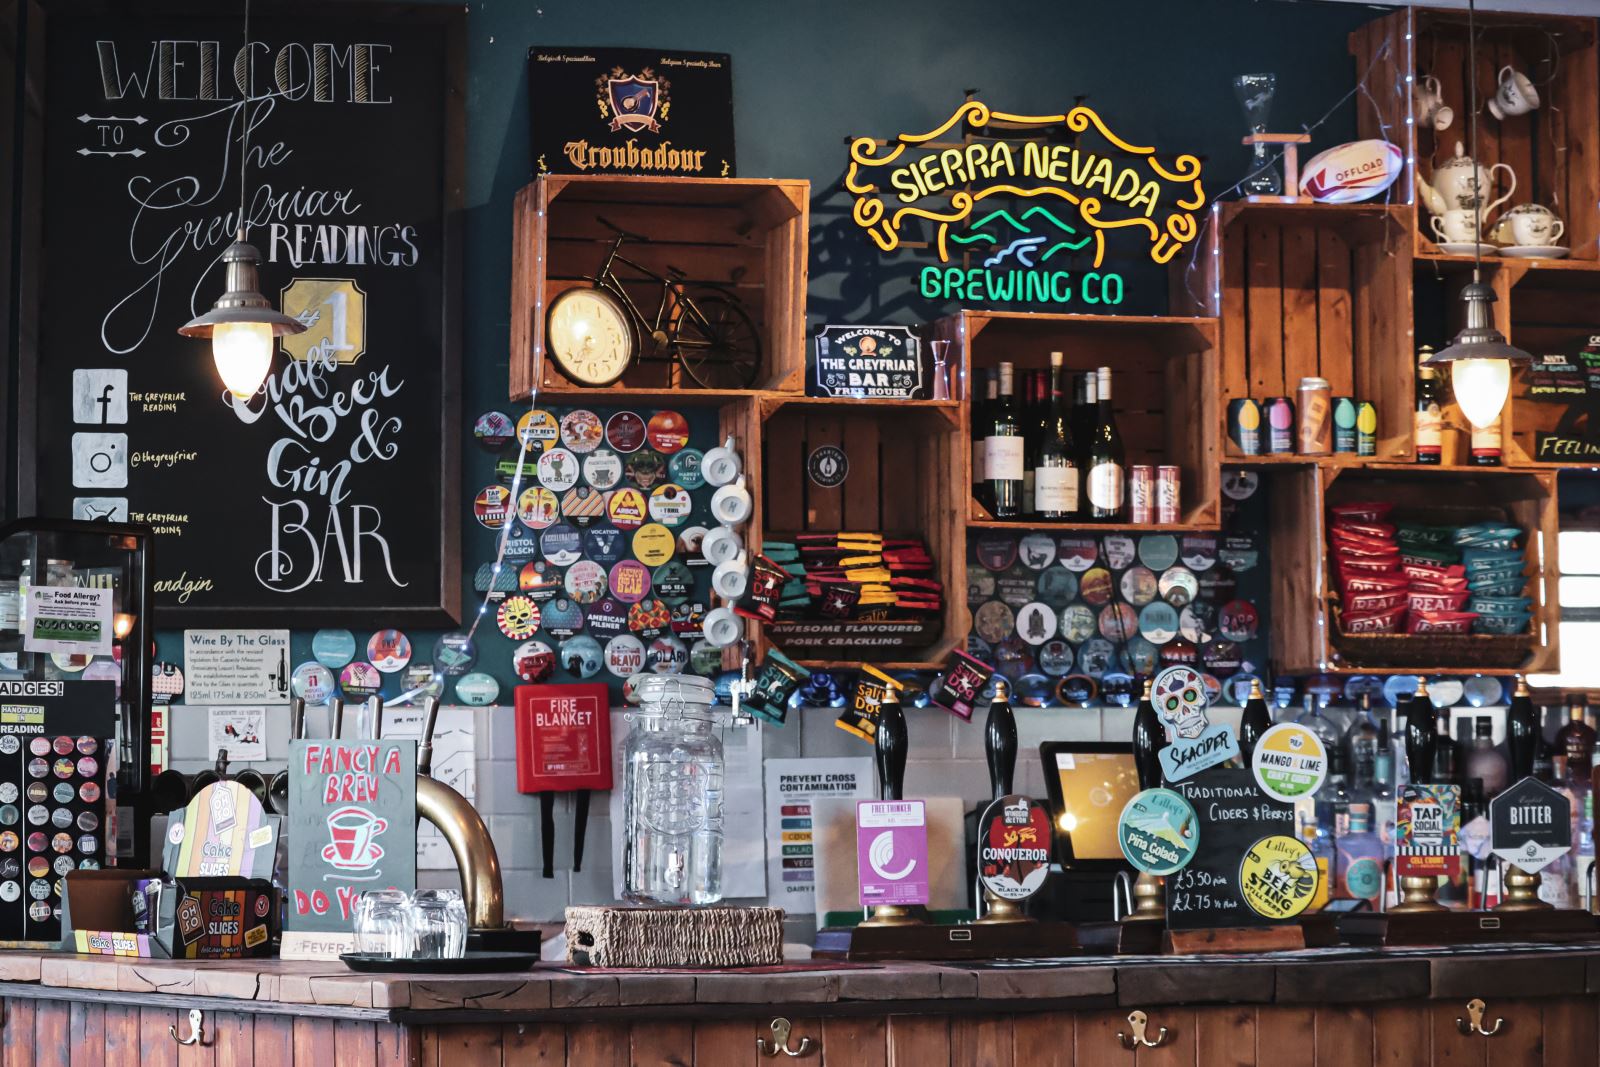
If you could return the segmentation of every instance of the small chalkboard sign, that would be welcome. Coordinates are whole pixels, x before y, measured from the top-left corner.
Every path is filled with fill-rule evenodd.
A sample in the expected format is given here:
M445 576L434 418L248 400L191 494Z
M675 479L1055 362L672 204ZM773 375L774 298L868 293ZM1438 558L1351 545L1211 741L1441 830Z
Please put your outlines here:
M1270 925L1280 920L1268 917L1246 899L1243 868L1249 852L1265 838L1294 837L1293 805L1271 799L1258 787L1250 770L1214 767L1172 785L1195 810L1198 846L1194 857L1185 868L1169 876L1166 880L1168 928L1174 930Z
M284 958L323 958L353 949L352 921L355 903L364 892L389 888L414 891L416 879L416 742L409 740L308 740L292 743L290 759L289 848Z

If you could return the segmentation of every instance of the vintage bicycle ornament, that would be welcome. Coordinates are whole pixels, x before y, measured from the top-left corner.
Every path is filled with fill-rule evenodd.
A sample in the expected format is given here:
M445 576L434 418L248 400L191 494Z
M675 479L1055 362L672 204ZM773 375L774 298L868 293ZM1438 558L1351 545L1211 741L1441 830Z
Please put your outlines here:
M762 348L759 330L733 292L712 284L687 280L683 272L667 264L668 277L619 254L625 241L648 243L649 239L596 216L598 222L616 234L597 273L552 300L547 317L546 348L564 374L581 386L606 386L618 381L635 361L675 361L699 387L708 388L748 389L755 385L761 366ZM660 287L657 307L648 318L628 289L638 292L652 285ZM633 272L626 277L617 275L614 264L620 264Z

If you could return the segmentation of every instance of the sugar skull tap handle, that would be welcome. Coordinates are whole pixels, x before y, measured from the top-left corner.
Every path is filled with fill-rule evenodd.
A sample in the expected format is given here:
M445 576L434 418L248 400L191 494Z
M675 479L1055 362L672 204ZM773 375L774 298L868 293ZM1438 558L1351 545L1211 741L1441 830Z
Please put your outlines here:
M906 720L897 696L891 688L880 705L875 740L875 755L881 800L902 800L903 783L908 751L908 732Z
M1008 701L1006 683L997 680L995 697L991 703L985 727L986 754L992 795L996 800L1013 792L1014 775L1018 746L1017 728L1013 711Z

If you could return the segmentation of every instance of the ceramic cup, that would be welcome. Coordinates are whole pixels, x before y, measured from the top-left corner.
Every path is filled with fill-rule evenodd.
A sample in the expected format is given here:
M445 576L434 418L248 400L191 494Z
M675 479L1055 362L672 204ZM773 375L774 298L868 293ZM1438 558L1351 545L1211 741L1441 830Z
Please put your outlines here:
M711 583L714 590L724 600L736 600L742 596L748 587L749 569L749 561L747 553L740 551L738 555L717 565L713 572Z
M1430 227L1436 239L1442 243L1473 243L1478 237L1475 210L1468 208L1453 208L1430 218Z
M741 474L742 466L740 457L735 447L735 439L730 435L721 446L711 449L704 454L701 464L701 473L706 483L715 487L721 487L731 483Z
M1453 122L1453 109L1443 104L1441 84L1436 76L1428 75L1420 79L1417 84L1416 102L1417 106L1417 122L1422 125L1430 126L1437 131L1447 130Z
M707 533L701 542L701 555L714 566L718 566L740 555L743 550L742 540L736 531L720 526Z
M1557 244L1564 231L1564 222L1548 209L1538 204L1523 204L1515 207L1506 212L1492 229L1491 236L1498 243L1509 246L1552 246Z
M741 475L733 483L724 485L716 491L711 500L711 513L718 522L726 526L735 527L741 526L750 518L753 508L753 503L745 484L745 478Z
M1499 71L1499 83L1496 93L1486 104L1496 119L1525 114L1539 107L1540 101L1538 92L1526 75L1508 65Z
M713 647L722 648L732 644L739 639L742 631L742 624L738 616L728 607L717 607L707 612L703 619L702 630L706 641Z

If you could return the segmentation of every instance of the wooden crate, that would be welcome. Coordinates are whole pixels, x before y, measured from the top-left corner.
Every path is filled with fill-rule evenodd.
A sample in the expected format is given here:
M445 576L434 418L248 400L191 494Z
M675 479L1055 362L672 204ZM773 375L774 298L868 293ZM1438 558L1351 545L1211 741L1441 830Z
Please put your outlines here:
M959 402L880 402L768 396L761 401L762 412L758 522L746 536L750 543L806 532L869 531L924 539L935 564L935 576L944 586L945 613L922 646L878 656L868 649L843 655L800 657L806 666L840 668L866 661L907 669L940 667L951 649L964 643L969 625L965 603L965 557L966 444L958 423ZM850 463L848 475L840 486L826 489L811 481L805 468L809 453L826 443L842 447ZM762 640L784 647L781 629Z
M1377 459L1402 459L1410 456L1414 375L1408 326L1411 308L1410 244L1406 209L1378 204L1332 205L1281 205L1232 202L1223 205L1215 218L1220 230L1220 251L1201 285L1220 295L1221 397L1219 419L1225 420L1228 402L1236 398L1266 399L1283 395L1295 402L1301 377L1327 378L1333 395L1373 401L1378 419ZM1222 433L1226 458L1239 457L1238 448Z
M1220 473L1221 425L1217 387L1217 322L1212 318L1041 314L968 310L942 319L935 326L936 335L953 342L951 358L962 398L961 427L970 427L971 409L968 384L977 380L974 373L1010 360L1020 371L1048 368L1050 351L1063 351L1065 368L1075 372L1110 365L1113 373L1113 402L1128 464L1172 464L1181 468L1180 523L1164 528L1215 528L1220 520ZM969 442L962 444L960 463L961 505L972 525L985 526L993 521L970 496L971 458ZM1075 525L1028 522L1003 524L1018 529Z
M715 283L733 290L763 333L763 367L754 390L728 392L747 396L761 390L801 393L804 381L809 182L796 180L674 178L545 175L519 190L514 203L511 302L510 396L525 399L534 387L535 354L543 348L546 311L553 298L598 270L614 234L597 217L650 239L649 243L628 241L622 253L662 275L680 269L692 281ZM537 387L543 392L593 393L700 389L671 361L637 362L618 382L604 390L579 389L548 359ZM659 285L650 283L629 289L645 315L652 315L659 299Z
M1591 336L1600 334L1600 272L1593 271L1537 268L1506 263L1500 270L1508 276L1507 335L1511 342L1536 356L1551 353L1571 354ZM1526 368L1516 366L1503 429L1506 461L1510 464L1547 467L1600 467L1600 456L1542 463L1537 457L1536 434L1556 431L1569 405L1529 399Z
M1339 468L1310 466L1276 470L1267 475L1271 495L1269 533L1275 668L1283 674L1350 673L1412 669L1437 674L1489 672L1494 670L1551 671L1559 669L1556 473L1489 470L1448 471L1397 464L1389 467ZM1380 664L1357 662L1349 645L1341 651L1329 605L1332 581L1326 535L1327 505L1366 500L1391 501L1401 517L1453 522L1503 517L1526 530L1527 595L1533 598L1533 647L1523 661L1495 666L1441 662L1434 648L1413 663L1395 662L1391 654Z
M1376 60L1377 77L1371 83L1393 140L1403 140L1425 181L1435 165L1454 155L1456 142L1469 143L1468 78L1475 77L1480 108L1497 87L1498 72L1509 63L1537 84L1541 106L1525 115L1496 120L1485 108L1480 115L1477 156L1484 166L1505 162L1517 173L1517 188L1509 204L1539 203L1557 212L1567 224L1565 237L1576 260L1600 260L1600 160L1595 139L1600 135L1600 52L1595 19L1518 13L1478 13L1478 60L1473 71L1466 11L1418 8L1379 18L1351 35L1350 46L1359 73ZM1439 79L1444 102L1455 110L1456 121L1443 132L1415 121L1413 94L1389 91L1388 86L1404 86L1406 75L1419 80L1430 74ZM1424 207L1418 202L1418 251L1436 252ZM1380 136L1372 107L1356 109L1362 137ZM1405 199L1415 200L1408 187Z

